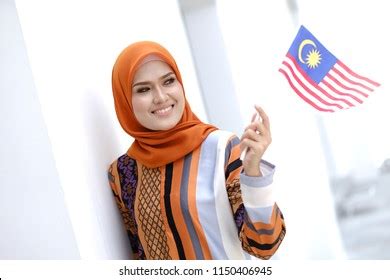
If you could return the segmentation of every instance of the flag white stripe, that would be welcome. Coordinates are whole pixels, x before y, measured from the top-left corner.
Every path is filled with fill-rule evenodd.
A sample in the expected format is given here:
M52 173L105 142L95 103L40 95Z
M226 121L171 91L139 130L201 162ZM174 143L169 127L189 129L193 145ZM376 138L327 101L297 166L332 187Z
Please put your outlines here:
M291 78L284 68L280 67L279 71L284 74L286 79L290 84L290 85L294 91L300 98L311 106L320 111L326 111L331 110L329 111L334 112L334 110L332 109L327 109L322 107L317 104L312 104L312 102L311 100L307 100L303 93L293 85L291 84L295 81L294 78Z
M286 65L282 64L280 68L282 70L283 70L290 79L295 88L304 96L311 102L315 104L319 107L325 110L336 110L337 107L333 106L329 106L325 104L324 104L316 98L309 94L306 89L303 88L295 78L291 71L290 70Z
M324 90L329 93L332 93L332 95L335 95L343 98L349 101L352 105L351 107L361 104L363 101L363 97L359 95L359 97L356 96L356 94L351 94L341 91L342 94L339 93L334 91L333 89L329 87L325 84L321 82L317 85L320 87ZM349 94L347 95L342 95L344 94ZM351 97L354 96L355 98ZM357 98L358 100L354 99ZM360 100L361 102L357 101Z
M358 98L363 101L364 101L365 96L356 92L355 91L346 89L340 86L328 77L326 75L323 80L327 82L337 90L343 93L350 94L357 97Z
M345 70L342 66L337 63L334 66L334 68L341 72L344 75L351 80L355 82L361 83L362 84L373 90L374 90L375 86L372 84L363 79L360 79L352 75Z
M353 91L349 91L341 88L341 89L337 89L341 87L338 86L338 88L334 88L342 93L349 94L347 95L342 95L330 88L324 84L321 83L317 85L324 90L330 95L337 98L342 98L346 100L350 103L352 103L352 106L347 103L343 102L343 108L355 106L361 103L349 95L358 96L358 99L362 101L363 96ZM299 72L296 67L293 61L288 57L286 57L286 59L291 66L292 63L294 68L294 72ZM302 74L300 78L302 81ZM332 83L334 83L333 80ZM323 95L323 93L320 94ZM331 79L326 79L329 80Z
M364 93L368 95L372 93L372 89L370 90L369 90L366 88L359 85L354 84L349 81L345 79L336 72L332 70L330 70L328 74L330 76L331 76L337 80L346 87L357 90Z
M323 100L328 102L332 104L337 104L344 108L350 107L350 105L344 101L342 100L333 100L327 96L310 83L300 72L296 67L294 63L291 59L287 57L285 61L292 67L293 71L297 76L298 79L307 87L314 93L323 99ZM340 99L340 95L338 95L333 92L326 92L330 95L338 99ZM341 108L334 106L330 106L325 104L324 105L335 109L335 108L339 109Z

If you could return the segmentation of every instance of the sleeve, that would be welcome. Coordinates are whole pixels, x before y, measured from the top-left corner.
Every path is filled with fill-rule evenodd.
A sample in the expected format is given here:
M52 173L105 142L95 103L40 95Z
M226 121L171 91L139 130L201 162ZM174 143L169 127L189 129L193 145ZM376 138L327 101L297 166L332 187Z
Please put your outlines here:
M274 200L272 193L272 183L275 166L263 160L260 165L263 177L252 177L246 176L243 172L240 158L239 137L233 136L228 143L225 154L225 174L226 186L229 200L238 231L239 238L243 249L248 253L258 258L265 259L269 259L276 252L282 241L285 235L286 230L283 215Z
M122 197L122 191L119 173L118 175L117 161L114 161L110 166L108 170L108 176L109 184L113 193L115 200L123 221L124 226L131 244L132 249L133 253L133 259L139 259L138 254L134 253L137 251L136 244L135 240L133 240L135 235L135 228L132 222L130 211Z

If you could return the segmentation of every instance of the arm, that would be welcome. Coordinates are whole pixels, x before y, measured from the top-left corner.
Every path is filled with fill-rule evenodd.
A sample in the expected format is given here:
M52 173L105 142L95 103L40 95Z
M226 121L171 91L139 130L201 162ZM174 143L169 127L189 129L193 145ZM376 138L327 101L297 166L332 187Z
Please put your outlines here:
M245 217L241 233L241 237L242 243L246 245L247 252L259 258L268 259L274 254L280 245L285 235L286 230L283 215L280 210L273 197L273 192L272 179L275 168L272 164L262 160L260 164L261 171L263 175L262 177L250 177L240 173L241 192L245 213Z
M134 222L134 220L128 207L130 202L128 195L123 196L123 187L121 183L121 177L118 171L118 162L116 159L110 166L108 172L108 176L109 184L113 193L115 200L123 221L124 226L128 236L133 253L133 259L138 259L142 258L142 254L139 254L138 246L137 245L139 241L137 237L137 228Z
M234 136L230 141L227 146L228 161L225 166L226 184L229 200L237 227L239 237L241 241L243 249L250 254L259 258L266 259L270 258L276 251L283 239L285 234L285 226L283 216L272 196L272 181L275 168L273 165L261 159L262 156L271 141L269 129L269 123L268 118L261 109L256 108L263 121L256 121L252 118L252 123L247 128L241 140ZM243 163L239 158L241 151L247 149ZM261 133L256 133L256 131L261 131Z

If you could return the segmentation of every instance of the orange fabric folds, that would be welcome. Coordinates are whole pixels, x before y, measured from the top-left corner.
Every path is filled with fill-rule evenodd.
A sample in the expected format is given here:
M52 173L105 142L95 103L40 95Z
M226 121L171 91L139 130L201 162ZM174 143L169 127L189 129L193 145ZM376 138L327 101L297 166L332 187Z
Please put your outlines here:
M174 128L164 131L152 131L142 126L137 120L133 112L131 98L132 100L131 84L136 71L145 57L152 54L161 57L172 69L175 73L178 80L182 84L181 76L175 61L169 52L160 45L154 42L147 41L143 41L132 44L124 49L118 57L114 65L112 75L112 87L116 111L118 119L123 129L135 139L128 150L127 154L148 167L153 168L162 166L181 158L195 149L202 143L209 133L217 129L217 128L211 125L201 122L192 111L186 99L185 108L181 120Z

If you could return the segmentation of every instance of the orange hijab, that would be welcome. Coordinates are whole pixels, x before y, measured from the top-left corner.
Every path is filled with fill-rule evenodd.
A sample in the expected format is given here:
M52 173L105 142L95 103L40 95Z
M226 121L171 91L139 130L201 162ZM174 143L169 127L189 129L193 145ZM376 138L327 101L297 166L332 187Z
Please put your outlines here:
M217 128L211 125L201 122L192 111L186 99L185 100L185 106L182 118L176 126L171 129L164 131L153 131L142 126L137 120L133 112L132 103L132 94L131 85L136 71L144 59L151 54L156 55L165 61L172 69L176 75L178 81L182 84L181 76L175 61L169 52L160 45L154 42L146 41L143 41L132 44L124 49L118 57L114 65L112 75L112 86L116 113L119 121L123 129L130 135L136 139L127 151L128 155L148 167L153 168L163 166L184 156L198 147L205 139L209 133L217 129Z

